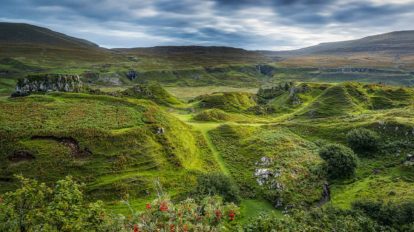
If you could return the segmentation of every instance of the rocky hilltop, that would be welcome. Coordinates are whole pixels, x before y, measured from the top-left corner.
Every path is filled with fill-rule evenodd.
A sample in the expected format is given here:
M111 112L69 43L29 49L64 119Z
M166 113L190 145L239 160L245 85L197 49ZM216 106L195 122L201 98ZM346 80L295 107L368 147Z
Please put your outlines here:
M79 92L83 87L82 81L78 75L74 75L48 74L41 75L30 75L25 78L19 80L16 86L15 92L13 95L17 96L22 95L27 95L33 92L46 92L51 91L74 92Z

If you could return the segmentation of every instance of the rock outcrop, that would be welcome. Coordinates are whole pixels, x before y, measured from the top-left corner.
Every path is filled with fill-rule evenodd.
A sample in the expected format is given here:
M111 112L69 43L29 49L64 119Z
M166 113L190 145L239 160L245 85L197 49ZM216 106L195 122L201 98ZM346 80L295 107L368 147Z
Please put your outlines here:
M49 74L43 75L31 75L19 80L16 86L15 93L12 94L15 96L21 96L27 95L34 92L47 92L51 91L72 92L78 92L82 90L83 84L78 75L71 75Z

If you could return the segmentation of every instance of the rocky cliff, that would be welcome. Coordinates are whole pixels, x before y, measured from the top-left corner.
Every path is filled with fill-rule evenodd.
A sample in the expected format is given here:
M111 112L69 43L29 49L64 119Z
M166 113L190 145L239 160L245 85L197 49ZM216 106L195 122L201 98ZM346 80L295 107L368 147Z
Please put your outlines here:
M72 75L50 74L46 74L42 75L31 75L19 80L16 86L14 96L22 95L26 95L35 92L61 91L64 92L78 92L82 90L83 86L82 82L78 75Z

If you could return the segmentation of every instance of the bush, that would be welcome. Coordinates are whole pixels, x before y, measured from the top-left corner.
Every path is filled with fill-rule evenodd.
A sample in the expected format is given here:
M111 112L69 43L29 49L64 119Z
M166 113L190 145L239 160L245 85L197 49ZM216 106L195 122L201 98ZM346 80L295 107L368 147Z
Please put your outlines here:
M357 128L348 132L346 136L348 144L353 150L357 152L364 153L377 150L379 145L379 137L377 133L368 129L362 128Z
M399 231L414 231L414 201L399 203L387 203L371 201L357 201L352 204L352 208L355 210L359 210L380 224L384 226L388 226L393 228Z
M0 231L17 231L24 232L28 231L69 232L79 232L83 231L104 232L115 231L119 232L140 231L196 231L205 232L217 231L225 225L233 225L239 214L239 208L233 203L224 204L220 196L209 196L198 202L192 199L188 199L175 204L159 190L159 197L151 203L147 203L145 211L136 211L130 207L131 213L128 217L107 213L102 202L87 203L81 190L82 186L73 181L71 177L58 181L55 186L51 188L34 180L18 177L21 183L21 187L15 191L7 193L0 198Z
M281 217L276 214L265 214L253 219L242 228L247 232L253 232L257 231L266 232L280 231L280 232L303 231L381 231L385 231L375 221L364 215L355 211L345 210L341 210L330 207L325 208L315 208L308 211L294 210L289 216Z
M90 203L85 203L81 189L82 186L74 182L71 177L58 181L54 188L48 188L44 183L40 184L36 181L17 176L22 186L14 192L6 193L0 200L0 231L103 231L124 231L122 221L106 212L101 201Z
M232 203L228 204L224 204L221 198L217 196L203 198L199 204L194 199L188 199L175 204L166 196L161 195L159 198L146 205L146 209L142 212L132 211L132 218L127 226L136 229L133 231L197 231L204 232L219 231L219 228L226 224L232 225L239 214L239 208Z
M228 177L220 173L209 173L207 174L201 174L197 179L197 186L195 190L194 195L199 197L201 196L205 196L218 195L223 197L224 201L237 203L240 202L240 193L238 188L236 184Z
M340 178L345 178L349 177L353 175L357 166L357 158L353 151L347 147L339 144L330 144L325 146L320 150L319 155L326 161L327 169L328 176L333 179Z

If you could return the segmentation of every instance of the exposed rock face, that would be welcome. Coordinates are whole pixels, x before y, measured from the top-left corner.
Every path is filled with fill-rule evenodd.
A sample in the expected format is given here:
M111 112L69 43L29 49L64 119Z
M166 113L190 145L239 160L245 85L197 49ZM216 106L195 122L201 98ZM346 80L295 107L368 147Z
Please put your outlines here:
M78 75L71 75L49 74L44 75L33 75L19 80L16 86L16 90L14 95L26 95L35 92L62 91L63 92L78 92L82 90L83 85Z

